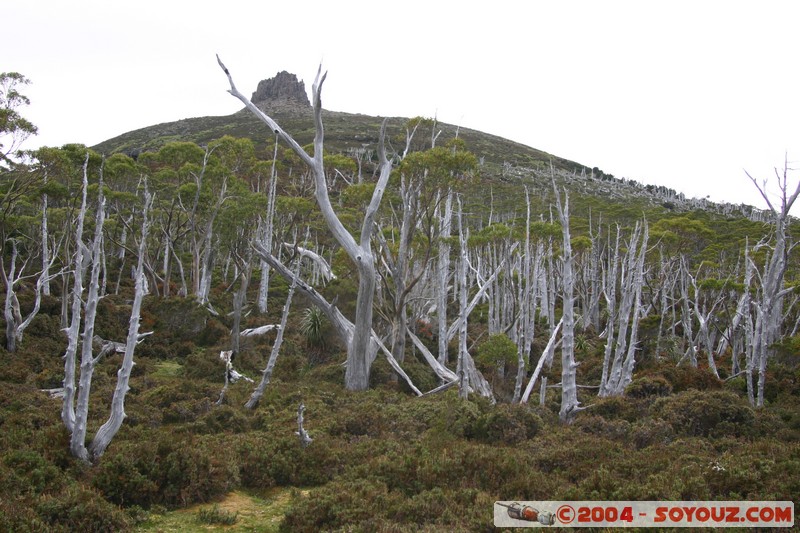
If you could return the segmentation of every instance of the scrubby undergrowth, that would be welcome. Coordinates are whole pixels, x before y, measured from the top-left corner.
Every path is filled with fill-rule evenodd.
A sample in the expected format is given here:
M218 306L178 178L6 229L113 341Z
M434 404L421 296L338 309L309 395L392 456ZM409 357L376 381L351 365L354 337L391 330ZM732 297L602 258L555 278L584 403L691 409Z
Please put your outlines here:
M148 517L202 502L214 502L239 489L255 494L301 487L286 501L280 531L490 531L494 500L794 500L800 495L800 374L789 366L771 369L769 407L758 411L750 409L738 380L718 382L702 369L675 368L675 362L644 360L625 398L598 399L585 389L580 401L588 407L570 427L557 424L558 392L550 390L545 407L495 406L476 398L461 402L454 390L418 399L393 380L386 364L376 361L370 392L352 393L343 389L342 354L335 345L311 348L293 323L270 385L256 411L243 409L251 386L242 382L231 385L224 406L214 406L223 379L219 350L226 347L227 323L201 313L183 300L149 300L142 319L158 333L140 347L126 407L128 420L97 466L85 467L68 454L68 436L59 419L60 403L39 389L56 387L63 378L63 342L58 331L58 306L45 307L17 354L0 352L0 531L120 531L148 523ZM97 366L89 433L95 431L107 409L119 360L113 357ZM273 340L268 336L245 341L237 369L255 378L264 364ZM108 336L118 335L125 325L124 301L108 300L102 326ZM428 369L410 354L404 366L422 389L437 385ZM305 426L315 441L303 450L295 435L297 405L306 403ZM589 358L581 368L583 382L590 382L596 363ZM263 324L264 317L251 317L246 327Z

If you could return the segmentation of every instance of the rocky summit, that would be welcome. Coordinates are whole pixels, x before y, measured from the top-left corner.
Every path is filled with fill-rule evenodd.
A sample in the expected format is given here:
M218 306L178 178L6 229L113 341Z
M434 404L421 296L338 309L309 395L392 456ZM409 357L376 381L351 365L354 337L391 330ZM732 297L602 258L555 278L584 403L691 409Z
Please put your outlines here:
M309 107L311 105L306 92L304 82L298 79L296 75L285 71L281 71L272 78L260 81L256 89L251 98L252 102L263 109L271 109L291 107Z

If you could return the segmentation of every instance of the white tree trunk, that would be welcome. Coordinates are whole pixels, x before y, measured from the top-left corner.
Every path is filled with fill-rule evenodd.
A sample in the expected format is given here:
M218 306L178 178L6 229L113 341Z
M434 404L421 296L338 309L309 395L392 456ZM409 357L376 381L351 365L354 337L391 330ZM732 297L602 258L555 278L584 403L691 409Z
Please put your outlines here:
M68 346L64 356L65 362L64 395L61 416L67 430L72 434L75 423L75 407L74 402L75 392L76 360L81 314L83 288L84 258L83 230L86 211L86 200L88 185L88 171L89 153L87 152L83 166L82 197L81 206L77 218L75 237L75 252L73 266L73 283L70 324L67 330Z
M779 210L773 206L764 188L760 186L755 179L748 175L757 188L770 209L773 220L773 236L774 242L771 254L765 265L761 280L760 296L756 304L757 313L750 359L758 368L758 384L756 406L763 407L767 362L769 355L769 347L778 340L781 317L782 299L791 289L783 288L788 253L794 246L787 242L787 228L790 210L800 194L800 181L793 192L789 194L788 175L788 159L785 163L782 176L778 175L781 205Z
M281 320L277 335L272 348L271 353L266 366L262 374L261 380L244 406L248 409L254 409L258 404L266 388L270 381L273 370L276 363L283 340L283 336L286 326L293 296L297 283L298 277L294 277L291 283L284 306ZM299 272L295 271L294 275L297 276Z
M371 245L371 238L374 228L375 217L393 167L386 157L384 144L386 121L382 124L378 150L380 174L362 224L359 243L350 233L337 216L329 199L323 159L323 146L324 132L322 121L321 89L326 77L320 69L312 88L315 130L314 147L314 156L309 156L300 145L268 116L237 90L227 69L218 58L219 65L227 75L230 85L230 93L236 97L274 132L289 145L303 162L312 170L315 186L315 196L323 218L334 237L357 267L359 275L359 288L356 303L356 312L352 342L348 346L345 380L347 390L366 390L369 385L369 373L371 362L370 343L371 345L373 303L376 284L376 271Z
M103 227L105 219L105 199L103 195L102 173L98 190L98 201L95 225L95 232L91 250L91 272L84 313L84 326L82 335L81 358L79 384L75 409L75 423L71 434L70 447L71 453L76 457L86 462L90 461L89 453L86 447L86 435L88 419L89 402L93 373L98 360L94 358L93 350L94 336L94 328L99 298L99 276L101 268L101 260L100 253L103 236Z
M45 280L42 286L42 292L46 295L50 296L50 286L49 282L51 278L49 275L49 269L52 265L51 255L49 247L48 224L48 196L46 193L42 195L42 219L41 228L42 250L42 270L45 275ZM47 171L45 171L43 178L44 185L47 185Z
M553 182L559 217L562 228L562 306L563 310L562 347L562 380L561 384L562 396L559 418L564 423L571 423L579 409L579 402L577 396L576 369L578 365L574 357L574 302L573 259L569 223L569 200L566 190L564 203L562 207L559 191L554 180Z
M620 307L616 317L609 316L609 332L606 348L606 355L610 354L610 346L615 342L614 359L606 379L601 384L599 396L622 395L632 380L635 361L635 353L638 340L638 327L642 312L642 290L644 283L644 263L648 239L648 227L646 221L641 225L637 224L629 242L620 281L621 295ZM613 320L617 321L618 334L613 338ZM615 284L617 280L610 280L610 284ZM605 369L606 358L604 364L604 379L606 375ZM619 247L617 243L615 255ZM617 268L614 264L612 271Z
M90 451L95 459L99 458L104 453L111 441L119 430L126 416L124 409L124 401L129 388L129 381L134 362L134 353L135 347L140 338L139 329L142 300L144 296L144 263L150 223L149 213L152 206L153 196L148 192L145 183L144 204L141 237L139 245L136 271L134 299L132 305L128 331L122 363L117 375L117 383L112 397L110 415L108 419L98 430L90 446Z
M452 208L452 192L448 191L444 206L444 210L439 217L440 225L439 230L440 234L438 256L436 271L436 307L438 331L438 362L443 365L448 363L448 347L447 304L450 257L450 250L449 239L451 232Z
M268 200L266 217L261 222L264 226L261 236L263 246L268 250L272 251L272 242L274 230L274 223L275 203L277 191L277 168L276 170L278 147L278 136L276 135L274 143L274 149L268 193ZM261 278L257 300L257 305L260 313L265 314L268 310L268 297L270 270L269 264L262 259L260 264L261 270Z

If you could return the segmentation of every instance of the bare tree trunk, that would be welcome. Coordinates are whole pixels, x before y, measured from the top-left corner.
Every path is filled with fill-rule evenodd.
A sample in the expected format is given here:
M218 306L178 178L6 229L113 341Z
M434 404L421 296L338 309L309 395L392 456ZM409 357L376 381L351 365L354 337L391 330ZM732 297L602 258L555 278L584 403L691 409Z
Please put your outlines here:
M459 263L459 278L460 282L459 299L459 306L461 319L459 327L459 347L456 373L459 378L459 397L464 400L468 399L469 387L469 381L467 375L467 364L466 359L470 357L467 348L467 289L466 285L467 259L467 251L466 238L463 226L461 203L459 199L458 219L460 247L461 255Z
M788 191L788 161L785 161L783 173L777 176L781 193L780 198L781 202L780 209L775 208L764 190L751 175L747 174L757 188L770 209L773 219L773 236L774 242L771 254L765 265L761 280L761 288L760 297L756 303L757 315L754 332L751 361L758 365L758 384L756 402L756 407L763 407L767 362L769 355L769 347L778 340L779 335L783 297L793 289L783 287L788 255L795 243L787 243L787 227L790 210L800 194L800 181L792 194Z
M622 395L632 379L636 346L638 342L638 326L642 313L642 290L644 283L644 262L648 238L648 228L645 221L641 226L637 224L629 242L620 282L620 287L622 292L619 310L616 316L612 313L615 307L613 289L616 284L616 279L611 278L608 282L610 290L608 302L609 308L609 323L607 333L606 354L599 396ZM619 229L611 273L616 275L619 249ZM606 370L611 352L615 344L614 357L608 374ZM614 321L618 324L618 332L614 338Z
M91 269L90 280L86 299L84 325L82 336L81 359L79 384L75 409L75 423L71 434L70 447L71 453L76 457L86 462L90 461L89 453L86 447L86 435L88 419L89 400L94 369L98 361L93 355L94 328L99 298L99 275L101 268L100 252L103 236L103 227L105 219L105 199L103 195L103 181L101 172L95 228L95 233L91 250Z
M580 408L577 396L576 370L578 365L574 357L574 300L573 259L569 223L569 199L565 189L565 200L562 207L559 191L553 179L553 187L555 192L559 218L561 223L563 240L562 249L562 305L563 309L562 348L562 399L559 417L563 423L571 423Z
M9 272L6 272L4 264L0 258L0 271L6 290L4 310L4 316L6 323L6 350L14 353L23 339L24 332L39 312L44 287L52 277L49 272L55 258L50 258L50 263L41 270L37 278L35 289L34 306L27 317L23 318L15 287L22 278L23 265L17 274L16 264L18 256L17 243L12 239L12 252Z
M700 308L700 296L701 292L696 282L696 277L689 277L694 289L695 296L694 301L694 311L699 323L698 339L705 348L707 355L708 366L713 375L719 380L719 376L714 359L713 344L710 336L709 327L709 323L717 306L722 300L721 294L712 305L710 309L706 312Z
M522 404L527 403L530 395L535 385L536 380L539 376L547 360L552 359L556 344L557 334L563 323L563 317L553 330L546 346L542 353L532 376L520 400ZM546 389L546 377L542 377L542 390ZM544 403L542 399L542 404Z
M329 198L323 159L323 146L324 132L322 122L321 90L326 76L319 70L312 88L315 130L314 147L314 156L309 156L300 145L268 116L237 90L227 69L218 58L219 65L227 75L230 85L230 93L241 101L253 113L283 139L312 171L315 185L315 196L323 218L334 237L357 267L359 275L359 288L356 303L356 312L352 341L349 345L345 377L345 385L348 390L366 390L369 385L369 372L372 359L370 351L373 305L376 283L376 272L371 243L375 217L392 170L392 165L387 159L384 145L386 121L382 124L378 150L380 174L362 224L359 243L337 217Z
M134 299L132 305L128 332L122 364L117 374L117 382L111 402L111 409L109 418L98 430L90 446L90 451L95 459L99 458L104 453L111 441L119 430L126 415L124 411L124 401L129 388L129 380L132 369L135 363L133 359L135 347L140 338L139 332L141 305L144 294L144 260L146 249L146 244L150 223L149 212L152 206L153 197L148 191L145 183L144 203L141 239L139 245L137 266L136 270Z
M48 196L45 192L42 196L42 219L41 228L42 250L42 269L44 276L44 282L42 286L42 292L46 295L50 296L50 280L49 269L52 265L51 255L49 247L48 225ZM46 187L47 184L47 171L45 171L43 178L43 182Z
M317 291L291 272L284 264L279 261L258 242L254 242L254 249L259 256L268 262L273 269L286 280L292 283L296 280L297 288L309 301L323 312L331 323L344 345L349 347L353 341L353 336L355 325L346 318L335 306L330 303ZM422 395L388 350L381 343L374 331L370 330L371 335L368 355L370 363L375 359L378 349L382 352L393 369L408 383L410 388L418 395Z
M451 233L452 207L452 193L448 191L444 206L444 210L440 217L440 225L439 230L440 234L436 276L436 307L438 330L438 360L440 364L447 364L448 348L447 303L450 255L450 246L448 241Z
M258 404L266 388L270 381L273 370L276 363L283 340L283 336L286 326L293 296L297 283L298 277L295 277L292 281L288 292L276 338L273 345L269 359L263 372L261 380L245 405L246 409L254 409ZM299 273L295 271L295 276Z
M267 250L272 250L272 242L274 230L274 222L275 202L277 190L277 171L276 167L278 147L278 137L276 133L274 144L274 149L268 193L267 213L264 221L262 221L263 226L262 243ZM261 279L257 301L257 305L260 313L265 314L268 310L268 292L269 286L270 268L268 263L262 259L260 264L261 270Z
M616 342L617 303L616 290L620 259L619 255L620 249L621 231L618 225L615 244L613 254L609 259L609 264L604 281L604 293L606 301L606 308L608 317L605 332L606 339L599 395L602 396L607 395L610 391L608 385L611 358Z
M76 360L81 314L84 267L84 254L83 233L86 210L86 200L88 185L88 171L89 153L87 152L84 162L83 169L82 196L81 207L78 214L75 238L75 252L73 278L73 284L70 325L67 331L68 345L64 357L65 361L64 396L61 416L67 430L72 433L75 426L75 407L74 402L75 392ZM64 286L66 290L66 282Z
M690 274L689 273L685 257L681 257L680 279L681 297L681 321L683 328L684 338L687 344L686 350L681 361L688 356L690 363L693 367L697 367L697 352L694 340L691 312L689 305L689 295L688 291Z
M246 301L246 296L251 276L250 258L248 256L246 267L239 274L240 286L234 295L233 304L233 320L231 336L231 349L234 354L238 354L240 350L240 334L242 309Z
M518 354L518 366L512 403L519 402L528 362L534 333L535 315L535 279L532 275L532 257L533 251L530 240L530 224L531 206L527 186L525 190L526 200L526 222L524 254L521 258L521 263L518 300L520 307L518 322L519 326L517 338Z

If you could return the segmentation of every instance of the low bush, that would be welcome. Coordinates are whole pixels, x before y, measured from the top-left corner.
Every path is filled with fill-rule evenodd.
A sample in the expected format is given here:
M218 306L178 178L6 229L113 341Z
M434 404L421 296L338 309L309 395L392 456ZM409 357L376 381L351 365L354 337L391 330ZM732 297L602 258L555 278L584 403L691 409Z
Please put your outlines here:
M126 530L130 525L128 516L118 508L105 500L100 493L73 483L64 490L52 495L45 495L38 500L35 507L41 521L47 525L46 531L83 532L108 532Z
M748 436L754 433L753 426L755 415L753 410L742 398L731 392L722 390L703 391L689 390L669 397L661 398L654 403L650 411L654 418L660 418L669 423L676 434L690 436Z
M516 444L522 441L533 438L539 431L542 424L541 419L526 407L514 404L498 404L477 419L468 431L468 436L483 442L498 444Z
M654 376L646 376L635 380L626 388L625 395L631 398L643 398L667 396L672 393L672 385L662 376L656 375Z

